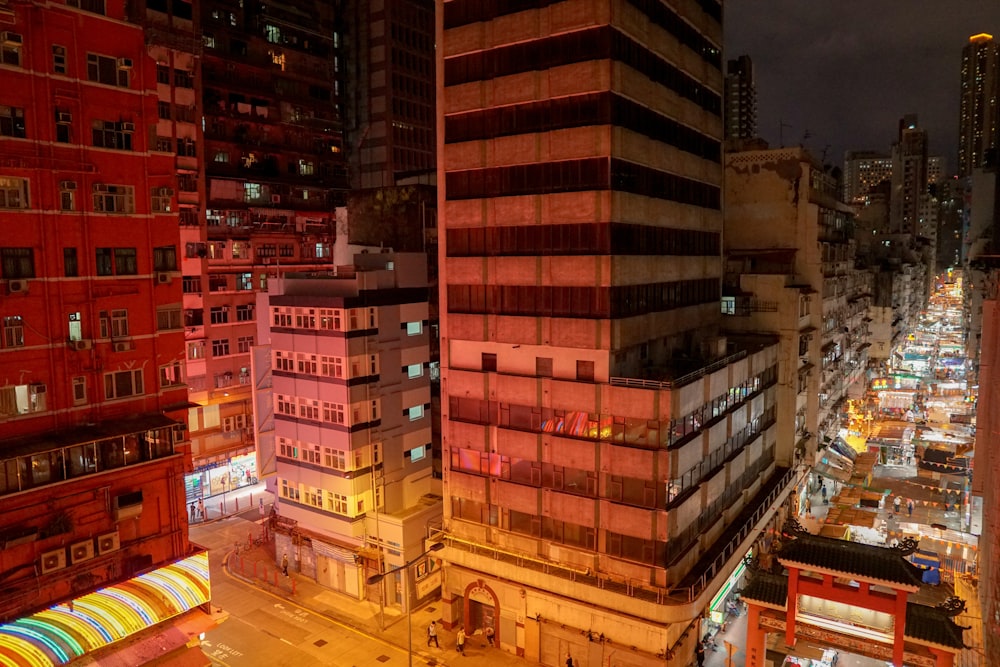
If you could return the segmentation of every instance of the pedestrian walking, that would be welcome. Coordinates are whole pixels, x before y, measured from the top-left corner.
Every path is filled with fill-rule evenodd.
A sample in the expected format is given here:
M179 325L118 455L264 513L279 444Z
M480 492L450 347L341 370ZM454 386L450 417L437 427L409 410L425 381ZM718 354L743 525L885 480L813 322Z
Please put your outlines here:
M193 501L190 505L190 522L194 522L196 518L196 507Z
M288 561L287 552L285 552L282 557L281 568L282 566L282 572L284 576L288 577Z
M822 485L820 490L821 492L821 496L824 503L825 504L826 504L827 498L827 490L825 485L826 484Z
M566 667L574 667L574 664L572 656L567 651L565 663Z
M897 496L894 499L893 503L894 507L894 512L898 514L900 512L901 506L901 497Z
M703 667L704 663L705 655L705 648L703 642L698 642L695 653L696 660L698 667Z
M908 516L912 517L912 513L914 506L913 500L908 498L907 505Z
M266 513L265 506L264 508L263 498L259 498L259 516L262 521L264 520Z
M206 516L205 515L205 508L204 504L203 499L199 498L198 503L198 514L201 520L205 520Z
M440 648L437 633L436 623L432 620L428 626L427 631L427 646L430 647L432 640L436 648Z
M494 647L494 630L492 626L487 626L484 631L487 640L490 647Z
M812 511L811 500L807 497L805 504L805 513L807 517L812 518Z
M464 656L464 649L466 638L464 627L460 627L457 632L456 637L456 650Z

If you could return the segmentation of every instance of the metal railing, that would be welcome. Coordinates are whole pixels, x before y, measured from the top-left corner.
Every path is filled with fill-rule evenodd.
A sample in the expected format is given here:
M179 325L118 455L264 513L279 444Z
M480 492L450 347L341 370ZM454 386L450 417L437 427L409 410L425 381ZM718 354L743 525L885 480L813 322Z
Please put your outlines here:
M747 350L742 350L711 363L701 368L674 379L661 381L622 377L610 377L609 381L611 385L650 389L672 389L681 387L747 356Z

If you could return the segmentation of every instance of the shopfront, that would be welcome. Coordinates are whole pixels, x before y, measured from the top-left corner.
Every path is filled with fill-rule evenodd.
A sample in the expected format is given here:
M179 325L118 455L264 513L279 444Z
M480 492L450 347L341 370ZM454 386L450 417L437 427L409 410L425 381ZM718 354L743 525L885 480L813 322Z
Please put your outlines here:
M248 451L242 450L229 459L209 460L197 468L194 473L185 476L185 489L187 501L190 502L223 494L258 482L255 453L252 449Z
M720 625L725 622L727 614L727 603L734 602L737 598L738 592L742 589L746 567L746 560L752 557L753 549L747 552L742 560L711 601L709 609L709 617L712 622Z

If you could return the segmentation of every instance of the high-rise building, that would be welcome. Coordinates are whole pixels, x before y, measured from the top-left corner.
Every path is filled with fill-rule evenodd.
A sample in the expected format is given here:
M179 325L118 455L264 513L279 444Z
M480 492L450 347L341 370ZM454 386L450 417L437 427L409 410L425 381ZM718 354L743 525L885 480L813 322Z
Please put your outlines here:
M724 99L725 115L725 139L751 139L757 136L757 110L756 89L752 59L747 55L741 55L740 58L728 60L725 81Z
M927 164L928 160L927 131L918 127L918 120L916 114L908 114L899 121L897 139L892 148L892 186L890 204L889 232L893 234L903 234L918 235L920 227L920 213L928 192Z
M982 166L987 152L1000 147L1000 45L991 34L981 33L970 37L962 52L959 146L959 176L969 176L974 168Z
M350 0L344 5L343 64L339 73L343 80L343 100L346 147L349 159L352 189L389 188L402 183L430 182L436 167L434 155L435 111L434 45L435 41L434 3L423 0L387 0L375 3L358 0Z
M361 585L367 574L400 566L423 552L428 525L440 525L441 512L440 483L432 475L431 417L426 257L421 254L376 251L356 255L354 263L326 273L296 273L270 282L268 294L259 294L260 311L267 314L258 321L261 361L272 380L268 389L258 391L258 404L270 400L277 446L277 502L284 525L295 521L295 529L276 533L276 551L294 554L298 570L322 584L360 599L378 595ZM409 610L411 604L438 589L428 585L433 568L423 567L414 582L394 573L384 603Z
M23 622L35 631L21 634L5 625L0 640L0 662L19 662L32 653L26 644L63 646L64 628L86 628L78 644L66 648L76 658L143 628L186 614L209 596L206 554L193 554L182 517L187 509L181 483L191 456L178 423L186 406L176 181L174 155L156 150L157 66L147 53L142 28L127 21L123 1L35 5L22 3L0 5L3 84L0 90L0 222L5 230L0 249L0 491L2 501L0 568L5 574L0 616L6 622L57 605L47 617ZM136 582L135 575L161 568L169 570L193 595L174 605L164 583ZM115 624L88 617L72 600L94 594ZM110 587L126 588L143 599L141 611ZM176 564L190 557L190 569Z
M843 178L843 199L846 203L867 205L869 195L881 182L892 179L892 159L888 155L872 151L849 151L845 154Z
M789 492L793 474L775 452L777 345L773 338L728 339L720 334L722 137L722 7L717 1L613 4L606 1L493 4L457 0L440 3L439 189L444 495L442 618L447 626L492 627L501 648L549 664L559 664L567 651L594 665L614 650L632 665L691 664L703 614L714 613L737 583L728 580Z
M204 210L182 227L184 308L187 380L191 401L200 405L189 414L195 473L186 480L191 499L220 494L274 472L273 468L258 470L254 454L255 436L265 450L263 458L273 462L273 434L267 429L256 437L252 430L251 353L257 331L256 293L266 289L268 279L289 272L333 267L334 209L346 200L347 172L339 111L340 28L333 5L316 2L289 4L268 0L243 5L211 0L199 4L195 27L202 37L200 93L204 112Z

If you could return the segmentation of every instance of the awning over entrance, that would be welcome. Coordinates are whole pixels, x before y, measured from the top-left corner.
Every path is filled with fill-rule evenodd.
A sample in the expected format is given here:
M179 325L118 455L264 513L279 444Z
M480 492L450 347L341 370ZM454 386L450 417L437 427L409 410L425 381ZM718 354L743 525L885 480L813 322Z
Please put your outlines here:
M64 664L191 610L211 600L208 558L207 552L202 552L131 579L87 594L68 602L0 626L0 664L29 665L36 667L51 667Z

